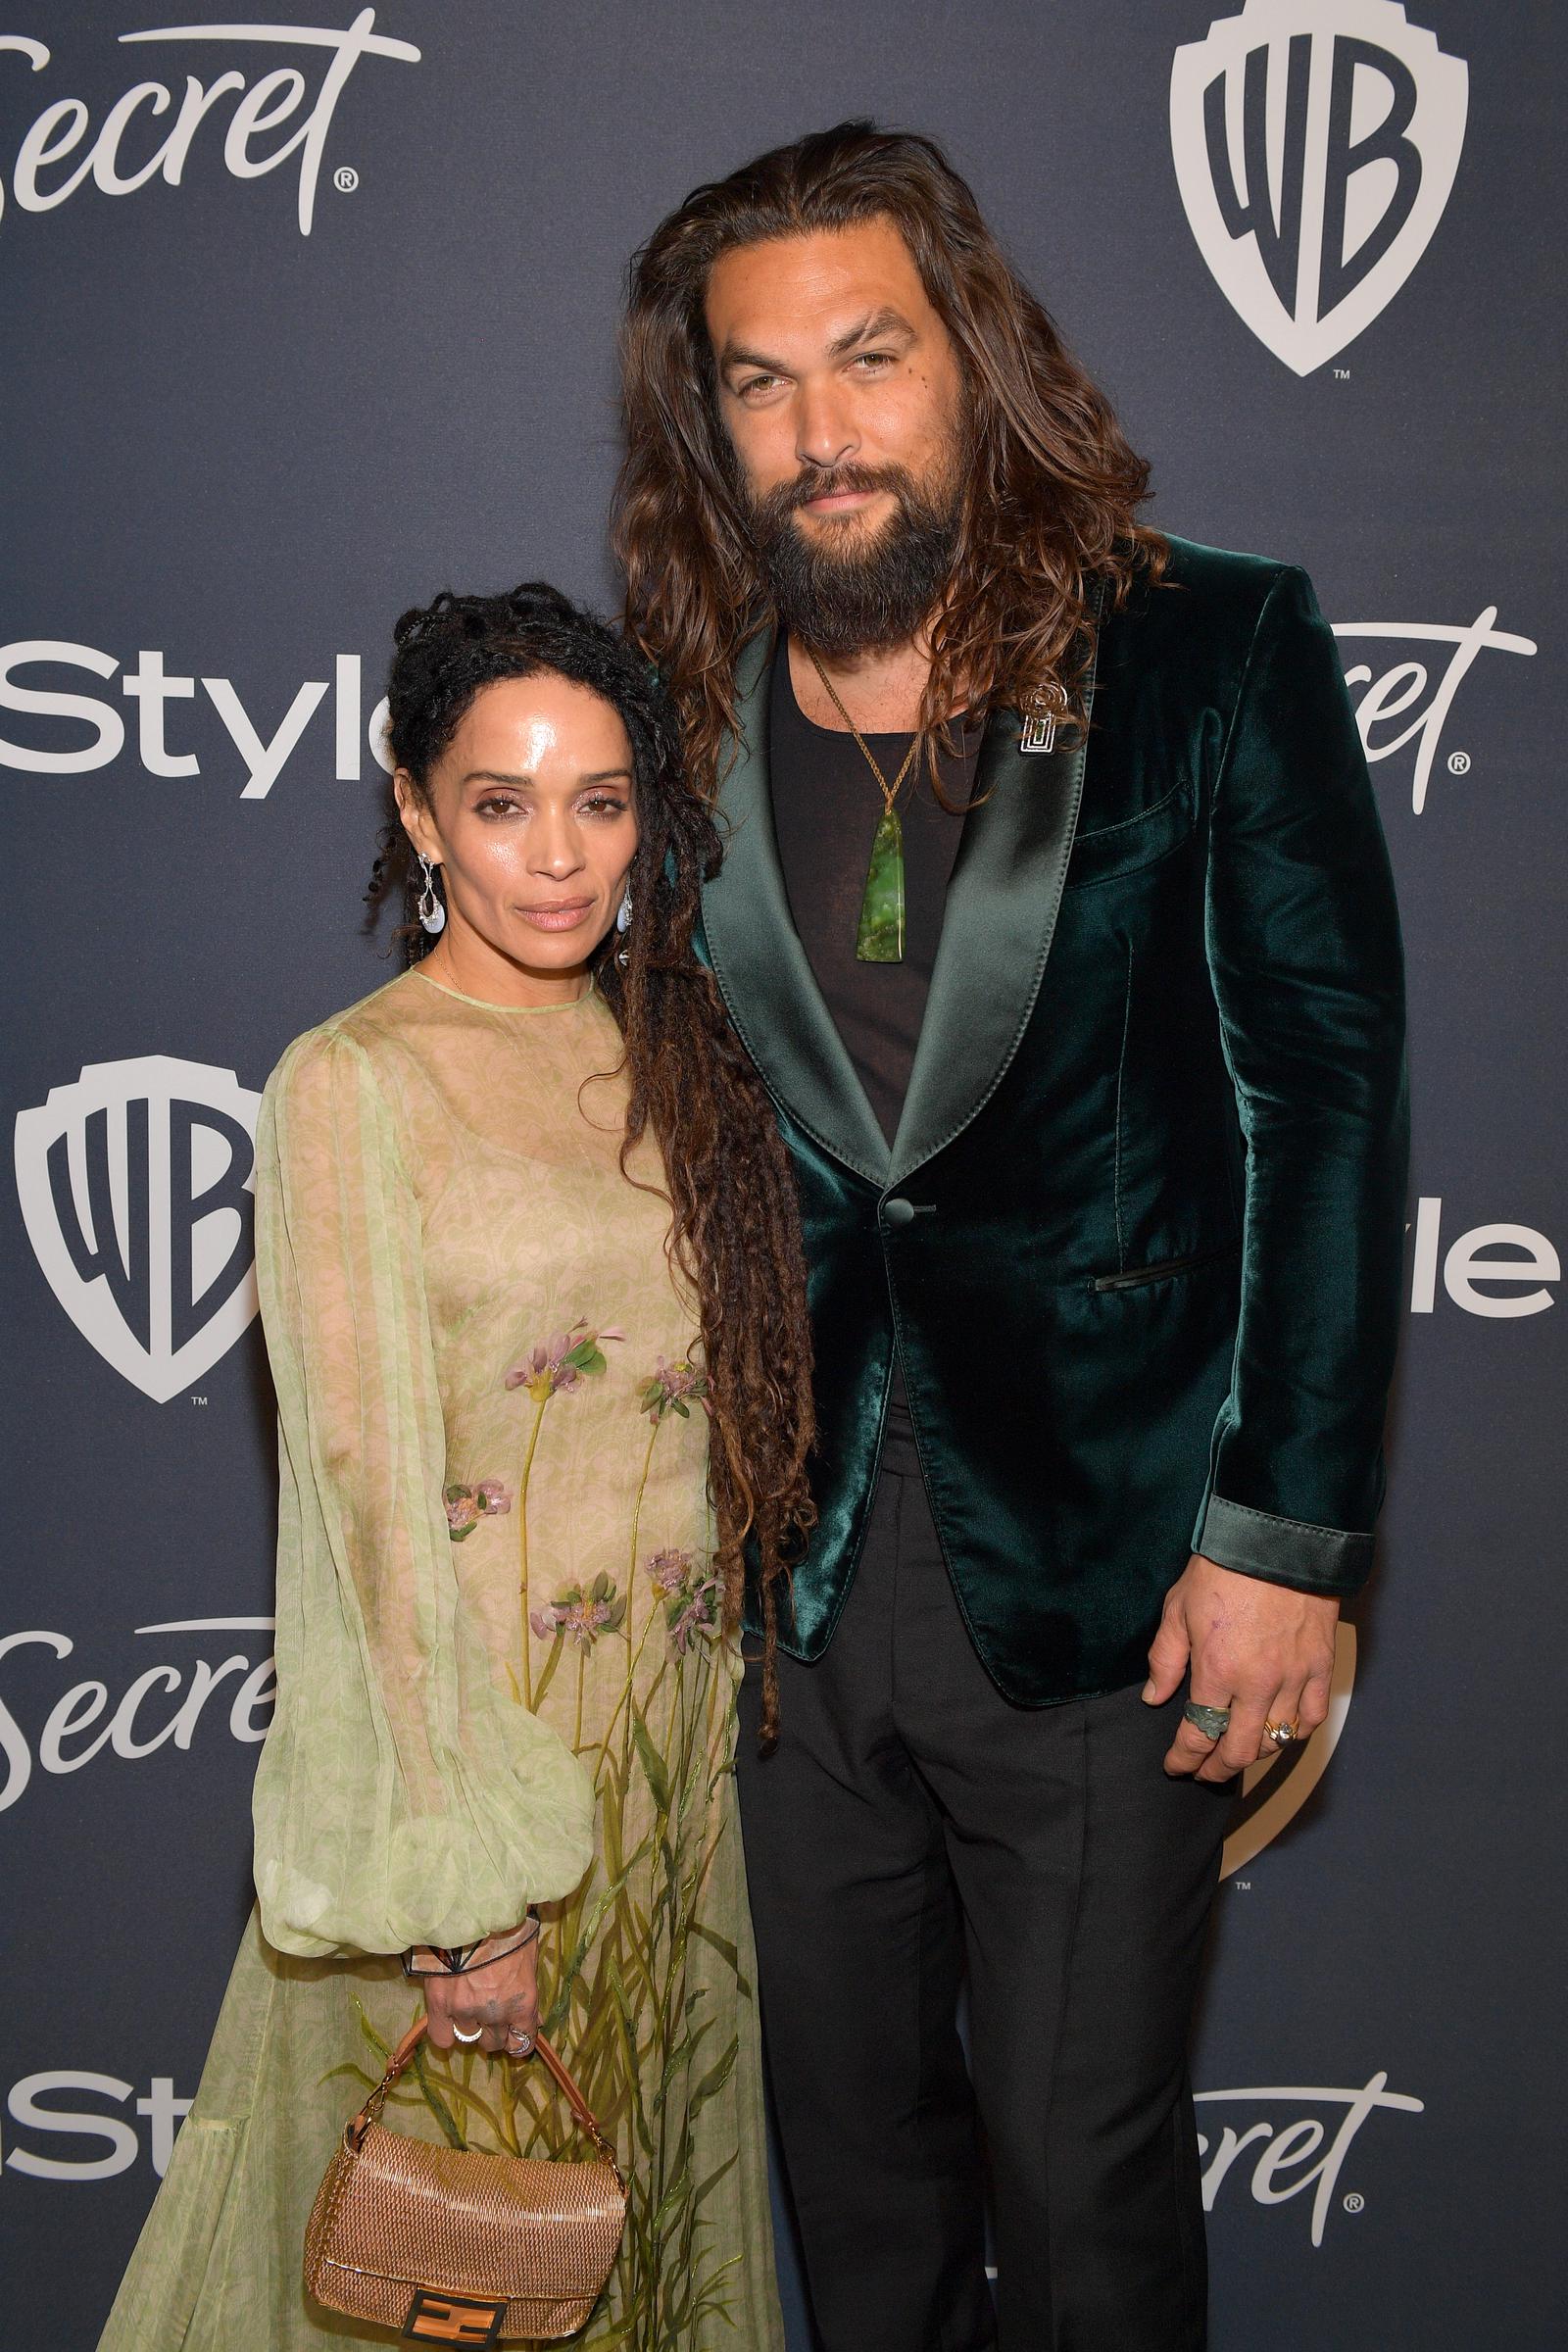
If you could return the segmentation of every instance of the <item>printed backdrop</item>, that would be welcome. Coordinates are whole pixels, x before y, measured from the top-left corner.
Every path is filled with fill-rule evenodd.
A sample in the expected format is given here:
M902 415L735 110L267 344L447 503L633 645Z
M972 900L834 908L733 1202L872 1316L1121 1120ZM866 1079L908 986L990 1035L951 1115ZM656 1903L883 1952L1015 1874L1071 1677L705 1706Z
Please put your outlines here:
M1544 0L1483 10L1447 0L1257 0L1215 18L1215 0L792 0L782 9L481 0L170 24L136 0L5 0L0 12L1 788L9 961L3 1218L8 1526L0 1623L0 1774L7 1954L0 2044L0 2202L8 2352L88 2352L197 2077L247 1899L248 1783L268 1718L273 1442L251 1276L250 1133L260 1087L289 1038L388 975L359 921L381 788L377 708L393 617L443 585L491 589L538 573L612 605L602 519L617 453L612 342L627 254L689 186L798 131L858 112L937 134L1156 466L1156 519L1191 536L1306 563L1340 635L1401 887L1410 957L1416 1118L1405 1333L1382 1573L1342 1645L1335 1719L1298 1759L1259 1775L1228 1855L1198 2061L1221 2352L1304 2340L1339 2352L1561 2343L1560 2230L1543 2224L1562 2158L1556 2082L1561 1734L1564 1124L1560 1093L1564 587L1542 516L1562 483L1555 100L1568 31ZM786 2262L795 2352L809 2341Z

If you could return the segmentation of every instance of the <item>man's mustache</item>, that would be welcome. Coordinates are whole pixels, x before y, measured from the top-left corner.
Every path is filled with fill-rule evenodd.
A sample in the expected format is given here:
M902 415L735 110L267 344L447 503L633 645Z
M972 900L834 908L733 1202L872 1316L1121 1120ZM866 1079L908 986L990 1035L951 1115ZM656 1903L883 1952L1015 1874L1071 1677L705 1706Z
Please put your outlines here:
M782 519L817 498L853 491L861 493L887 490L902 498L908 479L904 468L895 466L882 468L848 464L826 469L812 468L801 472L792 483L775 486L760 503L771 517Z

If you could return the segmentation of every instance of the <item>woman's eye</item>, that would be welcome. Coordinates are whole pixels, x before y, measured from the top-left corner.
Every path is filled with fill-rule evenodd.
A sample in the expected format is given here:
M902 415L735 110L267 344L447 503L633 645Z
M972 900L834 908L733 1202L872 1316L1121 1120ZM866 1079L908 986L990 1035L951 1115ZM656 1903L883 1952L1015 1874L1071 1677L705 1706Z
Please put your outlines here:
M504 796L491 796L475 804L476 812L489 819L505 818L521 811L522 805L514 799Z
M580 804L581 812L589 815L617 816L624 813L628 805L625 799L612 795L594 795Z

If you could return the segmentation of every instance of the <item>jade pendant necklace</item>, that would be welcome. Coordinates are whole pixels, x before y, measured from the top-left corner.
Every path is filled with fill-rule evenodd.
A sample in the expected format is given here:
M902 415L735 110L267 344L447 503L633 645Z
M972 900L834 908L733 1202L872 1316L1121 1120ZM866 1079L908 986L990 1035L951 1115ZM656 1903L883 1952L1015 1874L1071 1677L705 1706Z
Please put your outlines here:
M901 962L905 954L906 899L903 826L895 803L914 761L923 736L916 731L904 760L891 784L814 654L808 648L816 674L871 769L882 794L884 808L875 832L858 924L856 948L857 960L875 962Z

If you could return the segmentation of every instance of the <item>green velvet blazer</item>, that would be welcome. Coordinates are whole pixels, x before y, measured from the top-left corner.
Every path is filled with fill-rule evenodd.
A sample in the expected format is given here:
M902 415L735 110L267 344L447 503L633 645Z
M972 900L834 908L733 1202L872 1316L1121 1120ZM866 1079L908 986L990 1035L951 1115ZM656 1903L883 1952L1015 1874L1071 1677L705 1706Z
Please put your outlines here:
M735 1024L770 1089L797 1170L810 1274L817 1368L819 1527L796 1580L784 1646L809 1660L831 1640L866 1532L895 1353L902 1359L930 1501L960 1606L982 1660L1009 1700L1040 1705L1140 1680L1165 1593L1193 1551L1283 1586L1347 1596L1366 1579L1383 1484L1381 1437L1398 1317L1407 1156L1401 952L1388 857L1334 641L1299 569L1173 540L1168 581L1102 624L1088 735L1075 748L1026 754L1014 711L989 721L903 1117L890 1150L818 991L791 918L773 831L765 737L770 643L754 640L737 674L739 730L721 791L726 856L704 900L705 945Z

